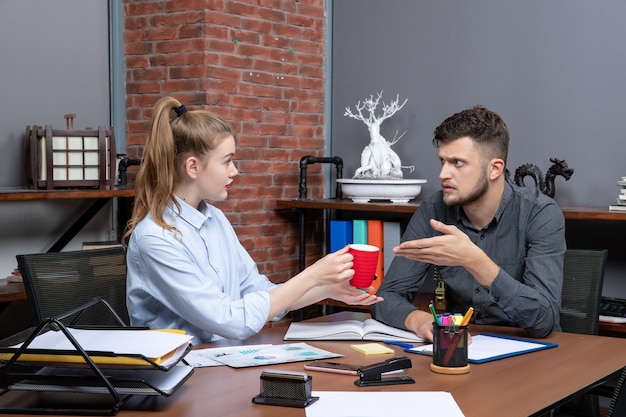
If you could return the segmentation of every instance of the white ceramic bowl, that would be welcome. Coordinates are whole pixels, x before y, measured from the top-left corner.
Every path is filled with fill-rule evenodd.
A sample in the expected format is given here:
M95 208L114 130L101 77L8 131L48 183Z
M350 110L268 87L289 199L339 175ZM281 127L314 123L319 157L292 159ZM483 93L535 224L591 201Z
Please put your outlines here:
M381 180L359 179L336 179L341 186L344 197L351 198L353 202L368 202L371 200L389 200L394 203L405 203L415 198L420 194L422 185L428 181L424 179Z

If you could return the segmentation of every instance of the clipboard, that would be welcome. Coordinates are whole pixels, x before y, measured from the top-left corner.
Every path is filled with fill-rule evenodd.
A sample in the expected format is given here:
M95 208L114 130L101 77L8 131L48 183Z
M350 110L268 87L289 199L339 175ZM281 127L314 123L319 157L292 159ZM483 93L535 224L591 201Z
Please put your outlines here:
M558 344L542 341L485 333L476 335L472 335L472 341L468 348L468 362L474 364L480 364L542 350L558 347ZM432 356L432 344L405 349L405 352L413 353Z

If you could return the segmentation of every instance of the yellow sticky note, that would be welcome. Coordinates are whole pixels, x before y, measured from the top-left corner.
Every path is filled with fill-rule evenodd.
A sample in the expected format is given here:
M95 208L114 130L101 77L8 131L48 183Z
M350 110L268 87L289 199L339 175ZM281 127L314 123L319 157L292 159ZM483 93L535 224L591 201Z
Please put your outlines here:
M351 348L357 351L367 355L384 354L393 354L394 350L390 348L379 343L367 343L365 344L355 344L351 345Z

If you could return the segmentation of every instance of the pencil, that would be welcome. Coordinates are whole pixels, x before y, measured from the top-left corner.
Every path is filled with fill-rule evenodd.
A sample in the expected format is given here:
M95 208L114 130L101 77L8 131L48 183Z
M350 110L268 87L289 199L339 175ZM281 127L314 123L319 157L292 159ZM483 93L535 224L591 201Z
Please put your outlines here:
M473 307L470 306L467 311L465 315L463 317L461 324L463 326L468 325L474 310Z

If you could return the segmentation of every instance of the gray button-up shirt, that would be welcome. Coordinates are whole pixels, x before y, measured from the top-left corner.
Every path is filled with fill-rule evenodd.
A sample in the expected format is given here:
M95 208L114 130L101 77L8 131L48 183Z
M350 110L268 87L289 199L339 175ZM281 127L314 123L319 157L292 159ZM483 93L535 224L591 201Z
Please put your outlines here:
M463 313L471 306L475 307L472 322L479 324L493 324L525 328L530 337L545 337L552 331L560 331L559 315L563 277L563 261L566 248L564 216L555 201L534 188L518 187L506 183L501 204L492 221L483 230L476 230L469 222L459 206L448 207L443 203L441 190L420 205L412 217L402 238L405 241L440 235L430 227L429 220L433 218L460 229L501 268L490 289L481 286L465 268L439 266L438 270L446 284L446 295L448 311L455 313ZM394 327L403 328L406 316L416 308L411 302L424 283L430 265L402 257L395 257L385 274L378 294L384 301L373 305L371 311L375 318Z

